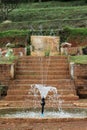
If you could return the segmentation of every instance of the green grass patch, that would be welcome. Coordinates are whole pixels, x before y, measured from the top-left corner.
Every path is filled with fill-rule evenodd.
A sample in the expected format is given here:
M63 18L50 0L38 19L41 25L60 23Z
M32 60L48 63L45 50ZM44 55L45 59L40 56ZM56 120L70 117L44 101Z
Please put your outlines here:
M19 36L23 36L28 35L26 34L30 31L28 30L7 30L9 31L4 31L0 32L0 37L10 37Z
M11 56L8 58L4 56L5 57L0 57L0 64L11 64L15 62L18 58L17 56Z
M28 35L29 36L31 34L30 30L8 30L8 31L2 31L2 32L0 32L0 38L3 38L3 37L27 36ZM44 30L42 31L43 35L50 35L51 32L50 32L50 30ZM32 35L40 35L40 30L34 30L34 31L32 31ZM58 33L58 30L55 30L52 32L56 34ZM28 35L29 34L29 35Z
M76 56L70 56L69 58L70 62L73 62L79 64L87 64L87 55L80 55Z
M87 28L68 28L70 27L63 29L70 34L74 36L79 35L87 36Z

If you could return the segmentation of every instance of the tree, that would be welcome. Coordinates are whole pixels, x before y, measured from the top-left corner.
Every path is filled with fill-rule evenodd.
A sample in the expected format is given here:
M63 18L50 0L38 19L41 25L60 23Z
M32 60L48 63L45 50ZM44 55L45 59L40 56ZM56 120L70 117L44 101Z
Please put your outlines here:
M0 0L0 12L1 20L7 20L8 19L8 15L12 10L16 8L19 2L19 0Z
M42 0L39 0L39 2L42 2Z

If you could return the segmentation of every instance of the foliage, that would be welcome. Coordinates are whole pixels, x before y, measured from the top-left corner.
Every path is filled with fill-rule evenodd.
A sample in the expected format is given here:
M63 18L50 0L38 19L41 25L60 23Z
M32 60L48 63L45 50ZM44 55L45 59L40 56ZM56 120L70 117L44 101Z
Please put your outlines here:
M50 49L46 49L45 52L45 56L50 56Z
M18 3L18 2L22 3L35 2L41 2L54 1L67 2L73 1L71 2L77 1L77 4L79 1L83 1L81 0L78 1L79 0L1 0L2 2L9 3L15 3L13 2ZM86 3L86 0L82 0L85 1Z
M26 47L26 55L31 55L30 45L29 45L27 46Z
M9 58L5 57L0 57L0 64L12 64L16 59L17 61L17 56L12 56L14 55L10 56Z
M87 28L71 28L68 27L64 28L61 32L60 30L60 34L59 32L61 39L60 37L61 41L59 42L62 42L67 41L70 37L74 37L72 38L75 39L79 36L80 39L81 37L81 41L85 39L83 38L86 38L87 34Z
M1 0L0 3L0 12L1 20L7 20L8 19L8 15L11 11L17 7L18 1L19 0Z
M71 34L74 35L82 35L86 36L87 34L87 28L70 28L68 27L63 30L66 31Z
M0 32L0 37L10 37L19 36L23 36L28 35L26 34L30 31L28 30L10 30L6 31Z
M26 36L28 37L27 38L32 34L30 33L31 31L32 30L28 31L30 30L7 30L9 31L4 31L0 32L0 38L4 37L8 37L21 36ZM50 35L50 30L43 30L43 35ZM39 30L34 30L32 33L34 35L38 35L39 34ZM29 39L25 39L29 41L27 41L29 45L30 42L30 39ZM57 30L53 31L55 32L56 35L58 31ZM29 35L27 35L27 34L28 34Z
M66 26L77 27L81 26L82 27L86 26L86 24L87 16L86 18L87 12L87 7L85 3L81 0L80 2L72 1L74 2L65 2L55 1L45 2L37 3L39 2L34 3L30 3L26 4L26 3L19 4L19 6L10 12L8 18L11 22L12 23L0 24L0 31L14 29L30 29L31 25L34 29L34 30L38 30L40 25L42 25L43 29L51 29L49 28L56 29L61 29ZM0 16L0 20L2 23L1 19L2 19ZM80 5L85 5L83 6L78 6Z
M32 21L33 23L33 20L35 24L38 19L38 21L45 20L46 18L47 22L46 20L47 23L49 19L49 21L52 20L54 21L59 19L60 21L61 19L65 20L67 19L68 21L71 17L73 20L78 18L81 19L82 19L82 16L81 15L86 13L87 9L86 6L82 7L84 6L77 8L79 7L66 7L60 8L62 7L57 6L54 8L55 7L43 8L45 7L41 8L35 8L31 9L32 5L30 8L27 4L27 8L21 7L23 8L16 9L11 12L9 16L9 17L12 21L16 22L21 21L19 22L26 21ZM79 17L76 16L79 15ZM86 15L83 16L86 17Z
M65 36L66 37L67 36L68 37L70 35L77 36L75 35L80 35L87 36L87 29L85 28L71 28L68 27L64 28L64 29L60 31L60 37L63 33L63 38ZM0 32L0 37L8 37L21 36L26 36L28 34L29 37L31 35L31 29L30 31L28 30L10 30L6 31ZM43 35L50 35L50 30L43 30ZM39 31L40 30L34 30L32 33L33 34L34 34L38 35ZM57 34L58 32L58 30L54 30L54 33ZM30 41L31 40L27 41L30 42ZM65 35L66 33L66 36Z

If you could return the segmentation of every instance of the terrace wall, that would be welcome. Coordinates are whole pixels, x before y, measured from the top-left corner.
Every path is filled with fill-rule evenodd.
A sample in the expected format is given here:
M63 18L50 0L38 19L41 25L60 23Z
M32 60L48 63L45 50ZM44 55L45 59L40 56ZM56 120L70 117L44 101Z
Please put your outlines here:
M74 69L74 76L75 84L77 91L78 95L82 98L87 98L87 64L75 64Z
M14 64L0 64L0 84L4 85L8 85L10 80L14 77L14 69L13 71ZM13 66L13 67L12 68L12 66Z
M25 48L13 48L14 55L20 55L21 52L23 55L27 55L26 54Z

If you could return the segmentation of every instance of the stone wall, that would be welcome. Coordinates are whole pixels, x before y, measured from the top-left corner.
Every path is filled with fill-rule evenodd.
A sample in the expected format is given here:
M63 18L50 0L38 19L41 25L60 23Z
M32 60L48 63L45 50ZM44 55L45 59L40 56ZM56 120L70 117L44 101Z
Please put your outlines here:
M16 45L20 43L25 43L26 41L26 36L17 36L13 37L6 37L0 38L0 47L5 47L8 42L12 43L13 45L15 42Z
M14 55L26 55L25 48L13 48Z
M31 43L34 49L34 53L35 51L37 56L39 54L40 55L44 55L44 53L50 51L51 55L53 54L54 56L54 53L58 53L59 51L59 47L60 37L58 36L31 36ZM32 54L33 56L33 53Z
M7 85L9 84L9 80L12 78L11 75L11 64L0 64L0 84Z
M74 76L75 84L77 91L78 95L82 98L87 98L87 64L75 64L74 67Z
M26 54L26 49L21 47L19 48L12 48L14 55L19 56L27 55ZM2 48L2 50L3 52L7 50L6 48ZM5 54L4 52L3 57Z

